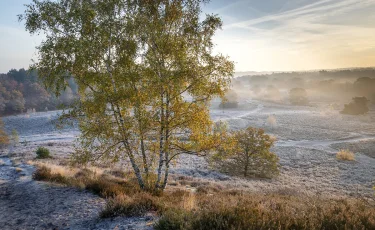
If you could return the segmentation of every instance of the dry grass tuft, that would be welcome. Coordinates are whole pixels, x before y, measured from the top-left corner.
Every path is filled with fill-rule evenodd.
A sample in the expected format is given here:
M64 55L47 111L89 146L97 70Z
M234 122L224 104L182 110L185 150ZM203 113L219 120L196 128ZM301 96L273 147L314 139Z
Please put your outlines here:
M61 174L59 173L51 172L53 171L49 168L45 166L40 166L42 167L36 168L38 169L34 172L33 177L34 180L47 181L64 184L69 185L69 179Z
M142 193L144 192L136 194L138 195L132 197L122 194L110 199L107 203L106 207L100 214L101 218L106 218L118 216L125 216L129 217L136 216L142 216L150 212L156 212L161 209L159 206L158 198L148 193Z
M349 161L353 161L355 160L355 156L354 153L348 150L339 150L341 151L337 152L336 157L338 160Z
M119 216L142 216L150 214L161 216L154 227L158 229L202 229L312 229L375 229L375 207L368 203L357 200L346 199L337 200L320 198L301 195L297 196L291 195L247 193L243 191L225 189L215 184L198 183L195 192L174 188L157 195L141 191L135 180L130 178L124 179L108 174L97 174L89 169L76 169L73 176L62 175L65 171L52 170L45 166L40 166L34 174L34 179L50 181L72 186L84 188L108 199L107 205L100 215L103 218ZM195 182L190 178L178 178L182 181Z

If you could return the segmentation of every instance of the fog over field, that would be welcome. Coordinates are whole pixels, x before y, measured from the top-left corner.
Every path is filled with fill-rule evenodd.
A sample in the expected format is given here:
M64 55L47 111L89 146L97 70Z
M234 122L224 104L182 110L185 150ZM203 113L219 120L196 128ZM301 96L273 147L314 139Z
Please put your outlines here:
M287 99L283 99L282 92L279 100L260 100L256 95L253 99L250 93L246 94L241 91L236 91L238 95L238 108L222 109L218 107L221 103L219 99L213 101L210 110L211 118L215 121L225 121L231 130L237 130L251 126L265 129L268 134L274 136L277 140L272 150L280 157L281 175L274 179L268 181L258 180L247 180L232 178L209 168L204 158L195 156L182 156L177 165L173 167L173 173L217 181L222 181L229 186L237 186L243 188L249 187L257 191L264 191L278 189L289 189L297 193L317 193L332 196L365 196L372 197L373 193L372 187L375 182L375 107L371 105L371 111L365 115L357 116L340 114L340 108L331 107L332 102L313 100L306 106L291 106ZM42 145L51 149L53 153L67 159L74 150L72 144L80 133L77 126L73 127L68 126L62 129L55 128L56 118L64 111L53 111L51 112L40 112L23 115L10 116L3 118L8 133L13 129L17 130L22 144L13 151L32 159L34 149ZM356 158L355 162L341 162L336 159L336 153L341 149L351 149L355 154Z
M308 230L375 229L375 39L375 0L107 0L2 0L0 6L0 230L30 229L99 230L115 229L176 230L272 230Z

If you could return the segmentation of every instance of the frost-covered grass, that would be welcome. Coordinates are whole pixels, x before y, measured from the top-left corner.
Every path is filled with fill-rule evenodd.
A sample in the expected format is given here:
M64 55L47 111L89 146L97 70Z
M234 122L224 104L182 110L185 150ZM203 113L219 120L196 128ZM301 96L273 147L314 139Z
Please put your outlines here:
M88 190L107 198L107 204L100 214L102 218L121 216L129 217L151 215L158 217L153 226L157 229L344 229L375 229L375 205L358 200L348 199L327 199L314 196L294 195L283 195L276 193L264 194L247 192L239 190L227 189L211 183L203 183L192 178L178 177L175 182L182 186L170 187L162 193L155 194L141 191L129 173L125 179L121 174L104 171L100 176L87 169L75 169L70 172L49 168L45 165L39 167L34 175L35 179L55 182L70 186L77 186L81 183ZM196 185L196 189L186 189L191 187Z

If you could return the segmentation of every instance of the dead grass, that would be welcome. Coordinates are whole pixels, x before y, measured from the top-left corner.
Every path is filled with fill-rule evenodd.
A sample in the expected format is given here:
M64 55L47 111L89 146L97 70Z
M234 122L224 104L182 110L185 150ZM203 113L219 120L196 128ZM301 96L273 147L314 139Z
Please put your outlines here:
M375 208L360 201L350 200L325 200L317 198L306 198L288 197L277 195L267 195L240 193L231 193L221 192L212 196L206 195L196 195L196 206L192 209L188 209L176 206L164 212L155 227L155 229L244 229L374 229L375 225Z
M354 153L349 150L339 150L341 151L337 152L336 157L338 160L349 161L353 161L355 160L355 156Z
M100 214L102 218L121 216L130 216L156 215L160 217L154 227L158 229L262 229L375 229L375 207L360 200L345 199L337 200L301 195L295 196L288 193L289 195L248 193L243 191L226 189L218 184L195 181L191 178L176 178L178 182L185 181L189 184L182 187L174 186L160 194L147 193L140 190L135 180L128 174L125 179L118 173L97 173L89 169L76 169L69 172L58 167L51 169L44 165L38 167L34 175L35 179L55 182L71 186L84 188L108 199L107 204ZM189 185L196 185L196 189ZM113 174L121 176L116 178Z
M158 206L160 205L158 198L148 193L141 192L134 196L128 196L124 194L119 195L113 198L109 199L105 208L100 214L101 218L106 218L120 216L125 216L129 217L136 216L142 216L150 212L156 212L162 208Z

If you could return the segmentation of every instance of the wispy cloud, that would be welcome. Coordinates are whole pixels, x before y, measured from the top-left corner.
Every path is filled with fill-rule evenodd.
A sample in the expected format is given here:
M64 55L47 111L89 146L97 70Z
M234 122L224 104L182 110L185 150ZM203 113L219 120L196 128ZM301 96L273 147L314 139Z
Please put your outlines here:
M230 55L235 57L240 70L277 70L276 68L283 70L344 67L351 66L362 66L375 65L374 53L375 41L375 24L365 23L373 17L370 9L375 10L375 0L318 0L293 8L265 14L259 17L239 21L225 25L224 30L217 38L219 46L225 47L234 46L231 40L242 45L242 49L236 51L236 49L224 48ZM284 2L292 5L298 1L289 0ZM246 59L252 62L246 62L244 52L248 55Z

